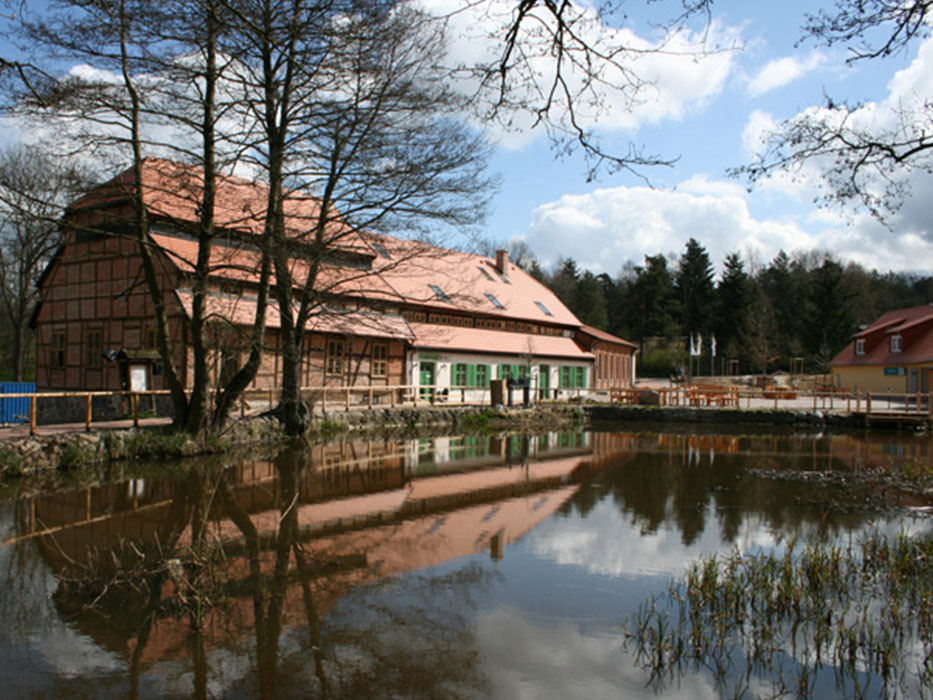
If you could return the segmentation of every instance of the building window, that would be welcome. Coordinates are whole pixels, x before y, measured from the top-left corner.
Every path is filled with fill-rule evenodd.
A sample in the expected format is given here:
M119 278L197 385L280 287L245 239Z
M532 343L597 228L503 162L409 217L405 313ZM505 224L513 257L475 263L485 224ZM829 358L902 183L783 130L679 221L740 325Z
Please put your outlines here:
M449 297L438 285L430 284L429 287L441 301L447 302L451 301Z
M452 386L456 388L483 388L489 386L489 366L484 364L478 364L456 363L453 367L453 381Z
M339 375L343 373L344 351L344 341L341 339L329 339L326 346L325 369L326 374L331 375Z
M535 303L540 310L546 315L549 316L553 316L553 315L549 310L543 303L539 301L535 301Z
M490 281L495 281L491 274L483 267L482 266L478 266L478 268L485 277Z
M385 248L381 243L376 241L372 241L372 245L381 256L387 259L391 259L391 257Z
M856 339L855 342L855 355L861 356L865 354L865 339Z
M51 333L51 345L50 364L52 368L65 368L65 332L57 331Z
M102 340L103 334L102 330L98 329L88 330L86 340L86 366L91 367L99 367L102 363L102 349L103 344Z
M562 366L560 369L560 387L565 389L570 388L586 388L587 384L587 367Z
M372 345L371 377L387 377L387 372L388 344L384 342L377 342Z
M899 334L891 336L890 345L890 349L891 353L902 353L902 336Z
M505 307L494 295L490 293L486 293L487 297L497 309L504 309Z

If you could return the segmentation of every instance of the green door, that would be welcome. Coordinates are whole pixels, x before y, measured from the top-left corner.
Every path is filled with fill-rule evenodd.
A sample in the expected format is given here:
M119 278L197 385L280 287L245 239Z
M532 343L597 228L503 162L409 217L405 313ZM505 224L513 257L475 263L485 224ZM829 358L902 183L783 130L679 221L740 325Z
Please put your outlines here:
M540 392L540 398L546 399L549 398L549 381L550 369L549 365L543 364L539 366L538 381L538 385Z
M420 378L419 385L426 388L420 390L421 396L429 398L433 396L433 386L435 382L435 363L422 361L420 364Z

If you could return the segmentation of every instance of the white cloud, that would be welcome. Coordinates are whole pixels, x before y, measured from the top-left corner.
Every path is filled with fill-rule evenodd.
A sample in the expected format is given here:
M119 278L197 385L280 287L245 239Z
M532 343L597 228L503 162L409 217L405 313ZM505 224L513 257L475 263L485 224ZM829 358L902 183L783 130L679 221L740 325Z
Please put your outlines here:
M748 93L753 96L760 96L770 91L784 86L800 78L820 65L825 61L825 57L820 52L813 52L803 60L793 57L785 57L769 61L748 84Z
M857 185L865 192L881 195L889 183L906 183L911 194L897 212L888 217L889 230L859 212L832 210L815 211L810 218L810 224L830 225L836 228L820 235L821 240L843 247L834 251L872 267L913 270L921 266L919 255L929 256L928 242L933 240L933 178L923 169L933 167L933 154L918 154L905 166L880 170L861 170ZM791 121L821 121L832 127L844 123L847 129L866 134L882 134L881 138L895 138L906 143L912 138L927 138L930 118L930 97L933 93L933 37L919 44L916 56L907 67L895 73L887 84L888 94L883 100L864 102L853 107L811 106L790 117ZM770 195L779 194L800 202L810 202L833 194L837 188L849 184L842 178L849 173L844 169L828 181L824 176L835 163L827 158L810 158L788 170L776 171L756 183L756 190ZM750 160L767 148L770 134L778 128L779 120L770 114L755 110L748 118L742 137L743 147ZM764 71L755 79L763 79ZM860 249L854 241L866 247Z
M577 5L576 9L586 21L574 28L587 43L608 53L620 46L628 47L616 56L622 70L603 61L601 79L588 86L585 75L572 61L563 63L562 71L574 99L577 123L584 128L594 127L607 131L633 132L643 125L682 119L720 94L735 64L735 52L718 48L737 44L738 31L714 22L705 32L695 32L683 29L650 39L627 28L614 28L603 23L587 5ZM509 0L477 3L466 0L421 0L420 5L436 15L448 15L450 46L448 59L451 64L467 67L497 61L503 46L504 29L514 18L515 4ZM510 95L511 99L541 99L541 90L547 91L556 66L546 32L541 31L542 23L529 20L519 38L521 55L528 61L513 68L510 77L511 84L526 86ZM531 113L514 110L500 115L500 119L480 122L505 147L520 148L539 137L541 129L533 130L535 116ZM476 88L475 76L466 71L461 90L472 93ZM558 112L555 119L566 126L567 115ZM547 23L547 12L541 11L542 22ZM496 93L486 95L487 100L497 97Z
M737 251L751 253L768 260L781 249L788 251L818 247L820 241L791 220L757 220L750 213L745 191L734 183L711 181L705 176L695 176L673 191L657 190L646 187L599 189L585 195L567 195L554 202L540 206L533 212L531 225L523 238L545 264L552 265L559 257L570 255L585 269L616 274L627 261L641 263L646 254L682 252L686 240L693 236L706 247L714 263L720 263L727 254Z
M898 214L898 226L893 231L866 214L849 217L832 210L815 210L802 220L790 217L758 219L749 210L754 200L735 182L710 180L707 175L696 175L678 186L674 191L653 189L646 187L599 189L585 195L567 195L535 209L528 229L522 237L545 265L552 265L561 257L572 256L582 268L615 275L629 260L641 265L645 255L681 253L688 238L696 238L707 250L717 268L728 253L736 252L769 262L780 251L829 250L845 260L855 261L868 269L904 271L924 271L933 257L933 197L913 197ZM933 192L933 175L915 176L915 185L924 191ZM801 196L807 185L787 181L781 192Z

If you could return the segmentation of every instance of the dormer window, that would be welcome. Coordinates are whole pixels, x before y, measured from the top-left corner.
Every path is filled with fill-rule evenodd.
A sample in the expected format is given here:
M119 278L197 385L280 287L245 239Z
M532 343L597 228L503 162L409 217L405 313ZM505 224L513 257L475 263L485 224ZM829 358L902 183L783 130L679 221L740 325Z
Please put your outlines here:
M855 345L854 352L855 350L855 355L859 356L863 356L865 353L865 339L855 339Z
M891 353L902 353L902 336L899 334L892 336L890 340L890 349Z

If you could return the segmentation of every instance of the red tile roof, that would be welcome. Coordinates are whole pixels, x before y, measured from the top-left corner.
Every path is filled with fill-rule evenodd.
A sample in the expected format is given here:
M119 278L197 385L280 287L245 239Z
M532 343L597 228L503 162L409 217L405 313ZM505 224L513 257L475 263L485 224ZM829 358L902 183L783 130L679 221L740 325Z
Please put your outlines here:
M172 223L192 225L198 222L203 190L203 172L201 168L158 158L145 158L142 163L143 197L149 216ZM215 203L215 224L220 228L252 234L261 234L264 228L267 206L268 189L264 184L229 175L222 174L217 177ZM132 201L134 177L133 169L129 168L109 181L93 189L70 204L67 211L71 215L84 209L108 207ZM297 237L307 233L321 215L317 199L297 193L287 194L283 204L286 214L286 225L290 233ZM373 255L371 248L354 232L339 221L336 215L329 224L331 238L339 239L339 247L368 255Z
M933 362L933 306L926 305L888 311L867 327L853 336L853 341L848 345L830 362L830 366L855 366L900 365L924 362ZM908 330L913 331L909 340L905 339L902 351L894 354L890 350L890 337ZM855 355L855 340L865 340L865 354Z
M376 301L419 306L432 310L512 319L530 323L579 328L581 323L551 291L511 262L501 275L493 259L392 237L370 234L343 235L339 230L339 249L365 255L372 263L371 271L328 263L319 272L317 290ZM156 158L146 158L142 164L143 196L151 216L171 224L196 223L202 183L202 170ZM266 203L266 186L229 175L218 179L217 222L220 226L254 234L262 232ZM212 276L242 283L258 282L259 252L246 246L227 245L220 242L212 250L210 264ZM105 207L128 201L133 178L130 169L71 204L70 214L92 207ZM150 235L181 272L192 272L197 255L197 242L191 238L157 232ZM307 196L289 199L289 224L297 237L308 230L319 213L317 203ZM295 284L303 284L309 268L307 261L295 257L292 261ZM614 338L610 342L626 342Z
M583 324L580 330L583 334L588 335L599 341L622 345L631 348L637 348L638 345L586 324Z
M362 311L346 311L336 310L328 313L313 315L307 329L316 332L412 340L414 335L407 322L401 316ZM206 310L208 316L216 316L238 325L249 325L253 323L256 310L256 300L229 295L211 294L206 297ZM266 328L278 328L282 325L278 306L274 301L267 307ZM190 290L176 290L176 295L185 313L190 317L193 304L193 295Z
M423 323L409 323L415 335L412 345L420 349L432 349L448 351L458 351L481 352L490 354L533 355L537 358L544 357L564 358L582 360L593 360L594 356L581 348L573 339L561 336L538 335L494 330L445 326Z
M325 263L318 271L317 290L337 294L353 295L373 299L400 302L400 298L381 276L367 271ZM259 284L261 255L257 250L245 246L213 245L209 265L211 276L237 282ZM152 240L157 243L174 265L183 273L193 272L197 258L198 244L193 238L160 234L151 234ZM296 285L303 285L310 267L305 260L291 259L292 277Z
M495 261L484 256L461 252L385 236L369 237L383 246L392 258L377 257L373 264L385 281L408 303L416 303L442 310L503 317L543 324L579 327L579 321L553 292L512 262L508 264L505 279L498 272ZM446 295L447 299L440 298L430 285L435 285ZM492 298L496 299L503 308L497 307ZM551 314L544 313L538 302Z

